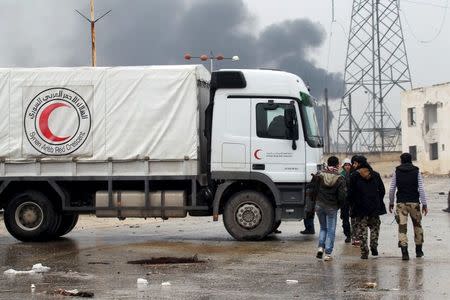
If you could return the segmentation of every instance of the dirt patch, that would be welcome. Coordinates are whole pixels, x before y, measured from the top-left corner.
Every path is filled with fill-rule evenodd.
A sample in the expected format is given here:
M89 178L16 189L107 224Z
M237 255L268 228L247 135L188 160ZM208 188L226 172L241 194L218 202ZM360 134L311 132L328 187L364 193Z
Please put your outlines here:
M100 262L88 262L89 265L108 265L111 263L107 262L103 262L99 261Z
M199 263L203 263L206 261L199 260L197 256L196 255L192 257L162 257L146 259L130 261L126 262L129 264L150 265L171 264L184 264Z
M199 243L194 241L191 242L187 241L175 241L171 242L156 240L149 242L134 244L129 244L135 249L142 249L146 251L150 249L153 251L159 250L180 253L202 254L207 256L214 255L227 255L231 252L235 253L239 253L239 256L246 256L254 254L261 254L269 252L275 252L279 251L279 244L277 238L273 242L262 245L260 242L239 242L231 240L227 241L219 241L203 242ZM174 256L178 254L170 254Z

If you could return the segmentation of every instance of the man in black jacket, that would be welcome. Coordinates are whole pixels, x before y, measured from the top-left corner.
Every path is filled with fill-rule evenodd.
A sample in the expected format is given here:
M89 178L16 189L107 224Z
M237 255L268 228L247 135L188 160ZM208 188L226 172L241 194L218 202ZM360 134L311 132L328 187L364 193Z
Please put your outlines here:
M356 234L361 243L360 246L362 259L368 259L369 250L368 243L368 229L370 229L370 248L372 255L378 256L378 240L381 221L379 216L387 213L383 200L385 193L385 189L379 173L375 172L365 160L361 159L359 167L350 178L350 183L348 193L348 200L352 208L352 215L356 221Z
M422 213L426 216L428 212L426 196L423 185L423 179L417 167L412 164L412 156L408 153L403 153L400 157L401 161L401 165L397 167L393 175L390 187L389 197L390 201L389 210L391 214L394 207L395 193L397 188L397 198L396 217L398 225L399 239L399 246L402 252L402 260L409 260L407 232L407 223L408 215L410 215L413 223L416 249L416 257L422 257L424 254L422 250L423 238L423 230L421 224L422 217L420 207L420 202L422 205Z

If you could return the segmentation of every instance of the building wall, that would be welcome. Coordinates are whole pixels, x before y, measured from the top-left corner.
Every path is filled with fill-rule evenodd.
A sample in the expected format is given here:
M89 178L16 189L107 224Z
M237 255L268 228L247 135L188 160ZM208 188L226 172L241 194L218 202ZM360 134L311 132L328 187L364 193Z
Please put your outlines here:
M428 172L432 174L450 174L450 83L446 83L423 88L417 88L410 91L406 91L401 94L402 148L402 152L409 152L409 146L416 146L417 152L417 160L413 163L419 166L422 172ZM438 159L430 160L431 150L431 144L437 144L437 153ZM415 125L411 125L411 118L408 117L408 108L415 108ZM435 107L436 115L432 114Z
M395 167L400 164L400 160L401 150L396 152L386 152L382 153L380 152L374 153L376 152L367 153L369 152L355 153L349 153L345 154L341 153L336 153L324 154L322 162L326 162L329 156L333 155L338 157L341 165L345 158L351 158L354 154L363 155L366 157L368 162L374 170L378 172L384 178L389 178L393 174ZM384 187L387 189L390 187L386 186Z

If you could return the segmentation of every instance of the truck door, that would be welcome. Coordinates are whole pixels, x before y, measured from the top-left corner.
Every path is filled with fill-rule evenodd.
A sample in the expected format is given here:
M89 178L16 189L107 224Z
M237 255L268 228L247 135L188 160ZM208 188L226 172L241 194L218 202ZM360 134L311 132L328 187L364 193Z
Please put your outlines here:
M289 99L252 98L252 102L251 122L252 126L251 131L251 171L263 173L270 177L275 182L296 183L305 181L305 144L301 127L299 108L297 102ZM298 139L294 142L289 136L290 131L286 123L286 119L288 114L288 109L295 110L296 123L294 124L296 132L298 132Z

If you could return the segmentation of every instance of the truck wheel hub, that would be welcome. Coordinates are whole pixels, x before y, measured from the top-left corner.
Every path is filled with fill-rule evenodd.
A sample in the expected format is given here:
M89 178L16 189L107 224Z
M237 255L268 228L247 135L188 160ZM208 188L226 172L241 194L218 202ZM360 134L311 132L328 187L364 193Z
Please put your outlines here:
M239 225L247 229L251 229L255 227L260 223L262 218L260 210L256 205L252 204L245 204L241 206L240 206L237 212L237 221Z
M35 203L31 202L25 202L20 205L16 210L15 217L16 224L23 230L30 231L34 230L42 224L43 220L43 212L40 206Z

